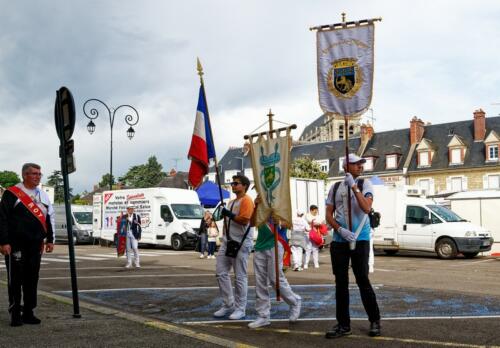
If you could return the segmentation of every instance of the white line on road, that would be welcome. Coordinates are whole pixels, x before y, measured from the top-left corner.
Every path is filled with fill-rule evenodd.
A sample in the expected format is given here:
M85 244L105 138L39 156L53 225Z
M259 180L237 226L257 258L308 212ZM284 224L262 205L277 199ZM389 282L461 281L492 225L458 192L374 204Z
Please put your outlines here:
M49 258L51 257L43 257L41 258L45 261L52 262L54 262L69 263L69 259ZM75 260L75 262L80 262L77 260Z
M80 260L98 261L103 261L108 259L106 258L89 256L83 256L77 255L76 254L75 259ZM63 259L68 260L69 258L69 256L64 255L60 256L57 256Z
M92 279L107 278L105 279L114 278L152 278L157 277L155 278L184 277L197 277L206 276L215 277L214 273L210 273L206 274L182 274L160 275L155 274L151 275L149 274L145 275L139 274L123 275L109 276L111 275L95 276L78 276L78 279ZM42 280L56 280L71 279L71 277L44 277L38 279Z
M78 267L78 270L97 270L116 269L124 269L124 266L109 266L107 267ZM165 270L173 268L192 268L189 266L142 266L141 269L165 269ZM67 268L52 267L50 268L46 268L40 269L43 271L50 271L67 270ZM49 264L47 263L41 263L44 264Z

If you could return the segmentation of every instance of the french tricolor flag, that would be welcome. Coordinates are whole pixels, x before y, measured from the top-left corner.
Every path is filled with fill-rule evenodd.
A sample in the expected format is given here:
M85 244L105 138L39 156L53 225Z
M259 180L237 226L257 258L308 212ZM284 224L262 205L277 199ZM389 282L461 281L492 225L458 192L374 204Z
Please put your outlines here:
M192 160L189 172L189 182L194 187L198 187L201 183L204 177L208 172L210 159L215 159L216 155L212 135L211 129L204 88L203 84L201 84L199 92L199 96L196 116L191 145L188 154L188 158Z

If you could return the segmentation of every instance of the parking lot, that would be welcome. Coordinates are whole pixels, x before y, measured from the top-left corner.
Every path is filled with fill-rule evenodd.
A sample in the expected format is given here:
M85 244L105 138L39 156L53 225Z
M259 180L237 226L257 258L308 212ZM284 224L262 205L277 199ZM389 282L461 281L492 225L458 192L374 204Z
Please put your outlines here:
M324 332L334 324L335 311L333 279L327 250L320 252L320 268L299 272L287 271L287 276L294 289L304 299L301 320L295 324L287 323L288 309L286 303L273 301L272 326L257 330L249 330L246 326L256 315L254 308L253 267L249 267L249 288L247 318L239 321L217 321L210 314L221 306L214 273L215 260L199 259L197 252L147 248L141 248L141 268L124 269L125 258L117 259L114 248L86 245L76 246L76 260L80 301L141 316L191 329L201 333L255 346L272 347L299 344L306 346L322 346L330 342L323 338ZM500 345L497 329L500 317L500 258L480 257L472 259L440 260L429 254L406 253L394 256L376 255L375 272L371 275L383 317L383 336L375 339L366 336L368 324L353 277L351 277L351 308L353 335L334 342L341 346L451 346L472 347ZM71 297L71 285L66 245L57 245L55 254L44 255L39 284L40 290L59 295Z

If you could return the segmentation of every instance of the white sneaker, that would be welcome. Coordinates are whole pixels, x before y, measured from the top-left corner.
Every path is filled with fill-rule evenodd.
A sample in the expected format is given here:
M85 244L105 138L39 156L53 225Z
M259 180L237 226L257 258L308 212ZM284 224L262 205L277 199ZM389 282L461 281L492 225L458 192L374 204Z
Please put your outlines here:
M299 296L297 303L294 305L290 306L290 312L289 321L292 322L296 322L298 319L300 315L301 309L301 299Z
M299 266L298 271L302 271L303 269L304 268L300 267Z
M131 268L132 266L132 264L131 263L127 263L125 266L125 268Z
M244 318L246 314L243 310L237 309L229 316L230 321L231 320L238 320Z
M307 270L308 268L308 266L306 265L304 265L303 270Z
M314 268L318 269L319 267L319 265L315 265Z
M140 268L141 267L139 263L136 263L135 266L136 268Z
M253 329L261 327L270 325L270 321L269 318L258 317L255 321L249 323L248 326L251 329Z
M234 307L228 307L224 306L220 308L220 309L213 313L213 316L217 318L225 317L228 314L234 311Z
M204 254L200 254L200 259L203 259L205 257Z

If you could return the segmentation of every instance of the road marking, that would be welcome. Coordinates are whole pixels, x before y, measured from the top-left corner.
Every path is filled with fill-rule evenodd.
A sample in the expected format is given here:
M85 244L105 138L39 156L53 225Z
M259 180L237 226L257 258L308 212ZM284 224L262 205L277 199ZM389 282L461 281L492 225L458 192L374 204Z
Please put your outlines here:
M500 346L484 345L480 345L464 343L427 340L421 340L415 339L383 336L377 337L368 337L370 336L352 334L344 338L351 340L355 338L358 339L382 341L398 343L413 344L418 344L428 346L454 347L469 348L500 348ZM324 336L326 332L310 331L304 331L285 329L259 328L252 330L267 332L280 333L304 335L320 336ZM205 325L207 326L225 329L241 330L246 328L240 326L230 325Z
M494 259L489 259L485 260L481 260L475 261L463 262L459 264L452 265L452 267L461 267L475 264L489 262L496 260Z
M94 270L119 269L124 269L124 266L108 266L106 267L78 267L78 270ZM191 268L191 266L141 266L141 269L163 269L182 268ZM51 268L42 268L41 271L50 271L67 270L67 268L53 267L49 267ZM43 263L43 262L40 264L45 265L49 263Z
M89 256L85 256L75 255L75 259L80 260L100 261L108 260L106 258ZM69 256L65 255L60 255L59 258L65 259L69 259Z
M42 260L50 262L54 262L69 263L69 259L63 259L47 257L42 257ZM77 260L75 260L75 262L80 262Z
M147 275L139 274L116 275L108 276L110 275L96 276L78 276L78 279L88 279L111 278L166 278L173 277L171 278L180 277L197 277L206 276L215 277L214 273L210 273L208 274L173 274L167 275L145 274ZM43 277L39 280L56 280L71 279L71 277Z

